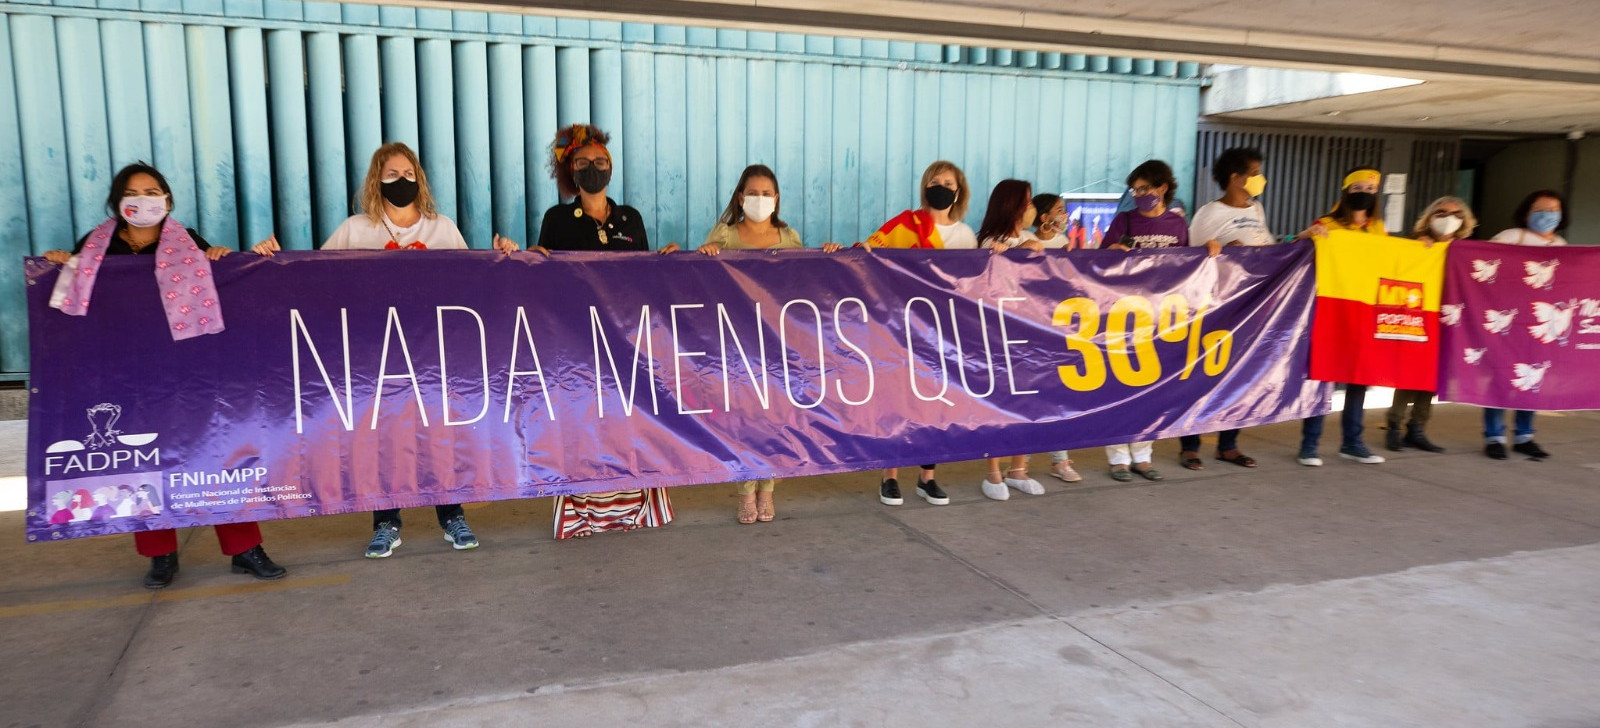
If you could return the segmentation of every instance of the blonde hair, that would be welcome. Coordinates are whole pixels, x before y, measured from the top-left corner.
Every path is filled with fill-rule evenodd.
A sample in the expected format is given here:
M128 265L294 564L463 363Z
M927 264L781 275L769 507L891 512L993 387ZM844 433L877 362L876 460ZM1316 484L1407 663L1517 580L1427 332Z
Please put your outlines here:
M951 172L956 179L958 187L956 199L949 211L950 219L959 221L965 218L971 196L967 180L960 168L948 161L940 160L929 165L925 171L918 192L923 207L928 207L928 202L925 195L925 190L933 184L933 178L944 172Z
M381 223L384 201L381 191L383 169L389 159L395 156L403 156L413 167L418 185L418 194L414 204L423 216L430 219L437 216L435 204L425 173L415 152L406 144L399 142L390 142L379 147L372 155L368 171L360 191L359 201L362 212L374 223Z
M1427 235L1431 239L1436 237L1429 226L1430 220L1439 207L1446 204L1458 205L1462 212L1462 225L1453 235L1453 239L1462 239L1470 237L1478 223L1476 218L1469 205L1460 198L1453 196L1443 196L1432 202L1422 213L1414 225L1412 230L1413 236Z

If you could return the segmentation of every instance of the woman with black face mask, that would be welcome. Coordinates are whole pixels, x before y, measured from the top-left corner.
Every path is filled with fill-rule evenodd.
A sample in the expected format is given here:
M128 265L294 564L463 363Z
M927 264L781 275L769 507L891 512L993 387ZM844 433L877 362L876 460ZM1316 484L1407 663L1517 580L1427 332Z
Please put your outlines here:
M467 249L467 244L455 223L448 217L438 213L424 172L414 151L403 143L391 142L374 151L360 194L361 213L347 218L321 247L323 251L346 250L416 250ZM400 508L373 512L374 532L365 550L366 558L387 558L402 542ZM444 532L444 538L456 550L475 549L480 542L468 525L461 504L435 506L437 520ZM281 249L273 236L253 247L255 253L269 257ZM511 239L495 235L492 242L495 249L508 254L519 249Z
M1322 238L1331 230L1345 230L1385 235L1387 231L1378 210L1381 174L1377 169L1361 167L1349 172L1343 180L1341 198L1332 210L1301 233L1300 237ZM1365 385L1347 384L1345 390L1345 400L1341 420L1341 437L1340 458L1363 464L1382 464L1386 458L1375 454L1364 444L1364 400L1367 389ZM1302 445L1296 461L1305 466L1316 467L1323 464L1318 448L1323 428L1323 415L1302 420Z
M572 203L558 204L548 209L543 217L536 251L649 251L650 247L643 218L637 209L618 203L607 195L613 171L613 160L606 146L610 135L594 126L585 124L576 124L558 131L551 148L551 172L562 198L573 198ZM678 251L678 243L670 243L659 251L663 254Z
M606 145L610 136L593 125L577 124L559 130L551 146L551 171L561 196L574 198L572 202L551 207L544 215L536 251L650 251L644 219L635 208L617 203L606 195L614 164ZM556 539L585 538L597 533L664 526L674 518L671 503L665 487L557 496L554 503L554 535ZM663 254L677 251L680 246L673 242L658 251Z
M347 218L324 243L319 250L434 249L467 249L467 244L455 223L448 217L438 213L424 172L414 151L403 143L392 142L382 146L372 154L368 172L360 191L360 213ZM269 257L281 249L274 235L254 246L253 251ZM495 235L492 242L495 249L508 253L518 250L518 245L511 239Z

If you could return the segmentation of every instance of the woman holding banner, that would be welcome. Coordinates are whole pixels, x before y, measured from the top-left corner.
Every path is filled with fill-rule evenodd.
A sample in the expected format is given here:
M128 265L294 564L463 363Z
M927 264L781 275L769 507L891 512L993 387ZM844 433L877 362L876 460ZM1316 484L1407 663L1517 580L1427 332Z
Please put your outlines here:
M649 251L650 247L643 217L635 208L617 203L607 195L614 163L607 146L609 135L593 125L576 124L560 129L552 142L550 168L561 196L574 201L553 206L543 216L537 250L562 251ZM554 534L556 539L586 538L596 533L658 527L669 523L674 517L669 497L665 488L645 489L557 496L554 503ZM658 252L664 254L679 250L678 243L670 243Z
M78 241L73 253L58 250L45 253L45 259L61 265L77 259L63 271L57 290L65 293L56 307L70 315L85 315L91 299L96 265L105 255L146 255L154 259L154 268L179 272L158 278L174 340L222 331L221 303L213 282L210 263L232 252L230 248L209 245L198 233L169 216L174 204L170 185L158 170L142 162L123 167L112 180L106 205L112 216ZM262 548L262 536L257 522L214 525L222 553L231 557L231 570L267 580L282 578L288 572L271 560ZM152 561L143 583L146 588L157 589L170 585L179 569L177 535L173 528L134 532L136 551Z
M1069 222L1064 198L1058 194L1044 193L1033 196L1032 203L1038 215L1035 225L1035 236L1045 249L1075 250L1083 247L1081 235L1075 238L1068 231ZM1082 476L1074 469L1069 450L1051 452L1052 465L1049 472L1051 476L1068 483L1081 482Z
M468 246L455 223L448 217L438 213L427 177L415 152L403 143L392 142L383 145L373 153L360 193L361 213L348 217L321 246L320 250L465 250ZM387 558L401 543L401 508L373 512L373 534L364 552L367 558ZM435 505L437 520L444 532L444 539L456 550L475 549L480 542L468 525L461 504ZM253 252L269 257L281 249L274 235L252 247ZM519 249L513 240L495 234L492 243L495 249L508 254Z
M1264 208L1256 199L1265 191L1266 179L1263 173L1263 155L1254 148L1237 147L1224 150L1213 163L1211 170L1212 178L1223 190L1222 196L1196 210L1189 225L1189 245L1205 246L1213 257L1225 247L1256 247L1272 245L1275 241L1267 224ZM1218 432L1215 456L1217 460L1248 468L1258 467L1257 461L1241 451L1237 444L1241 430L1236 428ZM1180 436L1180 464L1188 470L1201 470L1205 467L1199 452L1202 441L1200 434Z
M1103 248L1126 251L1157 248L1184 247L1188 245L1188 226L1183 216L1170 208L1178 185L1170 166L1159 160L1148 160L1135 168L1125 180L1135 204L1134 209L1118 213L1108 226ZM1130 482L1136 474L1150 481L1160 481L1165 478L1152 464L1154 440L1106 446L1111 478L1119 482Z
M1525 246L1565 246L1568 242L1558 233L1566 227L1564 212L1565 202L1561 194L1553 190L1538 190L1525 197L1514 211L1516 227L1502 231L1492 238L1491 242ZM1514 412L1514 439L1511 450L1537 460L1546 459L1551 455L1534 441L1534 411L1518 410ZM1505 410L1501 408L1484 408L1485 454L1492 459L1503 460L1508 458L1505 431Z
M1388 450L1397 452L1409 447L1433 453L1443 453L1445 449L1432 443L1426 436L1426 427L1431 415L1432 403L1435 393L1430 391L1397 389L1394 393L1392 405L1387 413L1385 445ZM1463 200L1453 196L1444 196L1432 202L1417 220L1412 229L1413 237L1426 245L1468 238L1472 235L1477 223L1475 216ZM1405 422L1405 430L1402 436L1401 424Z
M781 200L776 175L768 166L758 164L748 166L742 173L726 208L704 242L695 251L703 255L717 256L724 250L776 250L804 248L798 232L781 220L778 214ZM775 517L773 494L777 482L775 478L744 481L736 485L740 500L736 521L742 524L773 521ZM822 245L823 252L835 252L842 247L832 242Z
M920 187L921 208L914 210L906 210L887 221L861 244L865 247L943 249L977 249L977 239L971 228L962 221L968 209L971 197L967 181L962 171L953 163L940 159L929 165L922 176ZM921 465L916 490L917 495L932 505L949 505L949 498L935 480L935 464ZM880 484L880 503L897 507L904 502L898 483L898 468L887 468L882 473Z
M1043 243L1028 229L1037 217L1030 184L1022 180L1008 179L998 183L989 197L988 208L977 235L981 247L995 254L1019 248L1037 252L1044 251ZM1032 495L1044 495L1043 485L1028 476L1027 454L1013 455L1009 460L1009 466L1002 474L1000 458L987 458L988 473L981 485L982 493L992 500L1008 500L1010 488Z
M1346 230L1382 235L1386 234L1386 228L1379 212L1380 171L1369 167L1359 167L1350 171L1343 179L1341 198L1329 213L1316 221L1298 237L1323 238L1332 230ZM1386 459L1371 452L1363 442L1365 385L1346 384L1344 406L1341 419L1342 431L1340 457L1364 464L1382 464ZM1323 465L1318 450L1325 417L1320 415L1303 420L1301 448L1297 460L1301 465L1314 467Z

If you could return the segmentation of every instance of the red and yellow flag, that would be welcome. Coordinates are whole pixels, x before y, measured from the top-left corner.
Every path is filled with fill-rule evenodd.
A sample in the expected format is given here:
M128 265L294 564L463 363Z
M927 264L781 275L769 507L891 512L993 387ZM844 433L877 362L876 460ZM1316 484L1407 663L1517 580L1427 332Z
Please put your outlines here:
M1425 245L1419 241L1336 229L1316 241L1317 295L1312 337L1310 376L1318 380L1429 391L1435 391L1439 348L1439 312L1448 243Z
M907 210L888 221L869 237L867 242L874 247L891 248L943 248L942 240L931 214L921 210Z

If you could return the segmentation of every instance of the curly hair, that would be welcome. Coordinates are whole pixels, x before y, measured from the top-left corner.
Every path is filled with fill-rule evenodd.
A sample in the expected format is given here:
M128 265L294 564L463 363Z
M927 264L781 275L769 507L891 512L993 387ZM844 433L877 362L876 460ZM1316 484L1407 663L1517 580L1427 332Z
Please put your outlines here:
M551 145L550 172L555 181L562 197L576 197L579 192L569 161L573 153L586 146L595 146L605 153L607 160L612 158L606 146L610 140L609 134L595 126L587 124L574 124L558 131Z
M402 156L412 165L418 185L418 193L414 205L424 217L431 219L437 216L436 205L425 173L415 152L403 142L390 142L379 147L372 155L368 171L361 188L359 201L362 212L375 224L382 220L384 200L382 196L382 173L387 162L394 156Z

